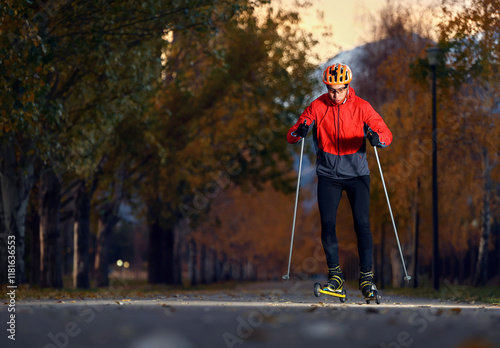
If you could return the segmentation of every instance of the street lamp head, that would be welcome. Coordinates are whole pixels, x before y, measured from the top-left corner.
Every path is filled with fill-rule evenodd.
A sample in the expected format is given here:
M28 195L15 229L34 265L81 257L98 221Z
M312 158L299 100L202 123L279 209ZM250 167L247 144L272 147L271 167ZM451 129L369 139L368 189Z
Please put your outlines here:
M436 47L431 47L426 50L427 54L427 58L430 65L432 66L436 66L438 62L438 56L441 51L441 49Z

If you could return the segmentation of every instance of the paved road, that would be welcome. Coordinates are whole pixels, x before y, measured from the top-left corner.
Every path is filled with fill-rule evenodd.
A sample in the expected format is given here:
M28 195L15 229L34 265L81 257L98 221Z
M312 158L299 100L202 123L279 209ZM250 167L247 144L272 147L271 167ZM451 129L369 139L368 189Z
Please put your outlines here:
M500 347L500 307L492 305L455 303L448 301L418 299L383 295L381 304L366 304L355 289L348 291L348 301L342 305L338 299L330 297L314 297L311 283L300 283L291 281L251 285L244 289L182 293L152 298L124 298L104 300L66 300L61 302L45 300L23 301L16 303L16 341L8 340L7 323L9 319L8 305L0 306L0 317L5 327L0 338L0 347L52 348L56 347L87 348L92 347L125 348L273 347L277 348L312 347L423 347L427 348L440 347L480 348Z

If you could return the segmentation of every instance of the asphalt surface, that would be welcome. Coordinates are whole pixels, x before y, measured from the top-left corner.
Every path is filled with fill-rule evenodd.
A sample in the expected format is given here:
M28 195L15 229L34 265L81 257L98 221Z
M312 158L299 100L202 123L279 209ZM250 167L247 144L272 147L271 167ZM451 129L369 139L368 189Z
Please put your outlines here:
M372 303L368 304L360 297L358 289L348 289L346 303L341 303L338 298L323 295L318 298L314 296L312 282L284 282L251 284L246 287L223 291L186 292L151 298L118 298L102 300L80 299L58 301L52 300L16 301L15 322L15 340L9 339L9 308L7 303L0 307L0 318L4 326L0 339L0 347L59 348L65 347L84 348L94 347L119 348L188 348L211 347L410 347L446 347L475 348L500 347L500 305L458 303L449 301L382 295L381 304Z

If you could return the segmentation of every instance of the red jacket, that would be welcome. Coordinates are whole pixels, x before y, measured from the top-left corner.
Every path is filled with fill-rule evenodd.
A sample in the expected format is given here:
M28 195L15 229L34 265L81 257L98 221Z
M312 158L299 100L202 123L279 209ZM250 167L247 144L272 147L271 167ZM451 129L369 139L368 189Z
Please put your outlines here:
M381 117L368 102L355 95L354 89L350 87L347 99L343 104L337 105L332 101L327 93L323 94L309 105L301 115L295 125L290 128L287 135L288 143L295 143L302 139L294 134L300 124L304 124L304 119L309 126L313 125L313 137L317 155L316 171L318 175L328 176L337 179L343 179L370 174L366 157L366 132L369 127L378 134L382 147L388 146L392 141L392 134Z

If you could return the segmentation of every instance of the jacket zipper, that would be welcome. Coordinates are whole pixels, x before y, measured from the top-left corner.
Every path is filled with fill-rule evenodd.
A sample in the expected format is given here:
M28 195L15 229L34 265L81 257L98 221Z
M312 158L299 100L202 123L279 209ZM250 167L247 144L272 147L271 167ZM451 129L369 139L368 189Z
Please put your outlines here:
M338 169L340 162L340 105L338 105L337 125L337 158L336 173L337 178L338 176Z

